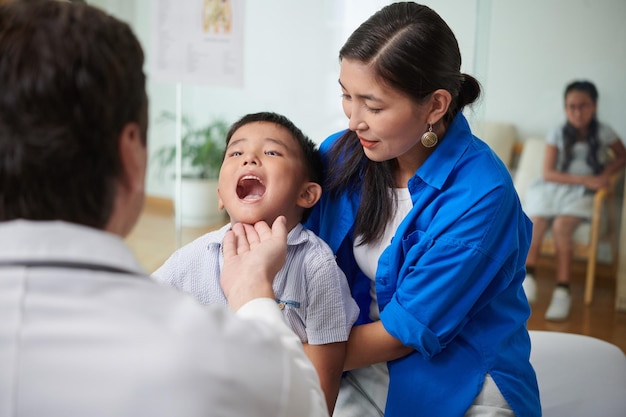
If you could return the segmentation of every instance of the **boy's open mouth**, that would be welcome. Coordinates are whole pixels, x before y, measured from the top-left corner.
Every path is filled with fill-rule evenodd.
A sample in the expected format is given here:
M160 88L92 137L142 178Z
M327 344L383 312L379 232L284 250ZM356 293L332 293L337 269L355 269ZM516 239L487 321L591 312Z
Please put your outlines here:
M246 201L253 201L258 199L262 197L265 193L266 187L259 178L255 176L248 175L241 178L238 183L236 191L239 198Z

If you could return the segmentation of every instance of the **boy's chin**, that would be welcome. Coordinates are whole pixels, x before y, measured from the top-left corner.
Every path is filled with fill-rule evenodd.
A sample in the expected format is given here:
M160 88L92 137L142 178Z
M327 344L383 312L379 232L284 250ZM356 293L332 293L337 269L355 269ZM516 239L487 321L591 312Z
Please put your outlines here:
M239 223L250 224L255 224L259 222L260 221L264 221L269 224L271 225L271 222L266 218L262 216L256 215L245 215L243 216L231 217L231 224Z

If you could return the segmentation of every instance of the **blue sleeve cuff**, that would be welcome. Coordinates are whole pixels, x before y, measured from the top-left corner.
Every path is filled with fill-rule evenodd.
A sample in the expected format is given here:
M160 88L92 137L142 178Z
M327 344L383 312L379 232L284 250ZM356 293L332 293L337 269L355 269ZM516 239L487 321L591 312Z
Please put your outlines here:
M416 319L414 315L408 312L398 303L395 296L385 307L380 314L380 318L386 331L405 345L413 348L420 352L427 361L444 349L436 334Z

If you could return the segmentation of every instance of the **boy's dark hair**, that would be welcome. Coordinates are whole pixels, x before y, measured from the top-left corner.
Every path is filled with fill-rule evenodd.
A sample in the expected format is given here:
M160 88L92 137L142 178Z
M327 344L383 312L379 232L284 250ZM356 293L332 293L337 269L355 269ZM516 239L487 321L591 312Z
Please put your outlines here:
M323 180L321 156L316 144L307 136L289 119L283 115L272 112L259 112L257 113L251 113L244 116L234 123L233 123L228 132L226 138L226 147L227 147L234 133L243 126L255 122L268 122L273 123L282 127L289 131L291 135L296 141L302 151L303 157L303 166L307 175L309 180L321 185ZM306 221L311 209L306 209L301 220Z
M144 58L141 46L128 25L87 4L56 1L8 2L0 7L0 190L0 222L20 218L34 220L62 220L98 228L106 226L112 211L121 169L118 140L124 126L130 122L136 122L141 126L142 139L145 143L147 124L147 101L143 68Z
M272 112L259 112L245 115L237 121L233 123L228 132L226 138L227 147L235 131L245 125L255 122L268 122L273 123L282 127L289 131L298 144L303 153L304 160L303 161L307 175L310 181L320 184L322 183L322 164L321 159L317 145L296 126L293 122L283 115Z

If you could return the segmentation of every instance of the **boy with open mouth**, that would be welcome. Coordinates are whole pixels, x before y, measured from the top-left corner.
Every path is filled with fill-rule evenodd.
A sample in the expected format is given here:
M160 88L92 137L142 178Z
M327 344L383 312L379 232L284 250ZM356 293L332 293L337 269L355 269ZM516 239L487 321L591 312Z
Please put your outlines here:
M224 235L234 223L254 224L260 220L272 225L277 216L286 216L288 232L286 263L274 280L274 290L279 304L289 325L302 341L307 354L317 369L331 416L336 401L344 362L346 342L359 311L351 295L345 276L336 263L333 253L324 241L302 226L310 210L320 199L322 175L321 161L316 145L287 118L276 113L262 112L247 115L235 122L227 134L224 160L220 171L218 191L220 208L225 209L229 215L231 223L216 231L208 233L176 251L153 275L158 279L194 295L204 304L227 303L219 282L222 261L221 246Z

